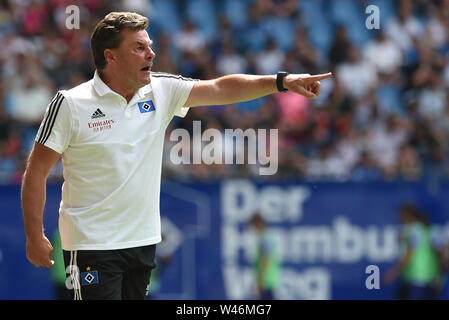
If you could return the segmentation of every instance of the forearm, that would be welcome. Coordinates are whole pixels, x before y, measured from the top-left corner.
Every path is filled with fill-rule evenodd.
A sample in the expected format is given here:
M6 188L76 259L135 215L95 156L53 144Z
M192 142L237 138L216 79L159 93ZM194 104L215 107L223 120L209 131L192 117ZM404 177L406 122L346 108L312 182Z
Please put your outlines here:
M22 183L21 198L22 196L22 205L25 233L27 238L33 238L42 236L44 234L43 219L43 214L45 205L46 193L46 178L45 176L35 172L26 171L24 175Z
M200 81L196 84L196 88L195 93L191 97L186 104L187 107L203 106L210 105L224 105L247 101L255 99L277 92L276 79L276 75L256 75L234 74L217 78L212 80Z
M268 95L272 94L278 91L276 85L276 75L250 75L236 74L218 78L216 81L217 91L221 100L223 101L223 104L228 104L252 100Z

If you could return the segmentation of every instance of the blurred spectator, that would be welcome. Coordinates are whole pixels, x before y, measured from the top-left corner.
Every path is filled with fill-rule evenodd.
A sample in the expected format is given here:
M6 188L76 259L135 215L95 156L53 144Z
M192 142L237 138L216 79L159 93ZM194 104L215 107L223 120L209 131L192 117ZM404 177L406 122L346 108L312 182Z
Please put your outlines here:
M290 52L294 54L293 56L296 60L302 67L302 72L297 73L305 73L314 74L318 72L317 69L318 61L320 61L321 57L318 51L314 49L309 40L307 34L304 29L300 28L296 31L295 40L295 44L293 48ZM292 73L296 69L285 69Z
M375 159L367 152L362 152L359 160L354 167L350 178L354 181L374 181L378 180L382 178L382 173L376 163Z
M346 61L348 58L350 46L350 42L347 34L346 29L343 25L339 25L335 27L334 32L333 42L329 50L328 57L329 62L332 70L338 65Z
M398 160L400 147L405 141L407 134L406 128L396 116L390 115L385 123L379 122L370 130L368 132L366 143L367 150L387 176L391 175L395 173L395 167Z
M265 75L268 74L275 74L281 69L284 58L284 53L278 47L274 39L270 37L267 42L264 50L260 52L255 55L255 69L257 74Z
M384 282L388 285L392 283L400 275L400 283L397 295L397 299L423 300L427 300L436 298L436 283L439 277L439 261L437 253L433 245L427 218L412 204L402 204L399 212L399 216L402 226L400 237L400 243L401 255L399 261L384 275Z
M441 1L438 6L431 3L429 6L429 10L431 14L427 23L426 28L426 34L427 44L432 48L438 50L447 50L445 48L448 44L448 23L447 23L449 16L449 4L445 1Z
M364 48L364 54L368 62L376 69L379 74L397 74L398 70L401 66L402 62L402 55L400 47L392 40L386 37L383 31L379 30L376 35L375 39L367 43L367 44Z
M186 20L183 25L182 29L177 33L175 34L173 39L175 47L183 53L188 54L196 55L204 50L206 46L206 39L204 35L197 28L193 22L189 20Z
M349 168L345 164L344 160L340 157L336 151L334 145L326 145L320 149L318 156L308 161L307 166L307 176L312 179L320 179L343 180L347 180L349 176Z
M254 214L250 220L250 226L256 231L257 241L255 257L253 264L256 285L257 299L264 300L273 300L276 287L279 284L281 268L281 264L279 254L279 249L276 242L268 228L264 219L258 214Z
M266 39L266 35L264 31L263 16L259 9L254 2L249 9L249 23L242 37L242 41L244 42L244 48L250 52L256 52L263 49L265 47Z
M176 62L175 54L173 53L173 49L171 44L171 40L170 36L166 33L161 33L156 40L155 49L157 53L154 64L153 71L158 72L165 72L174 74L178 74L178 68Z
M408 181L415 180L419 179L422 173L422 163L415 148L410 144L404 144L400 149L398 164L398 173L403 179Z
M222 51L217 60L217 70L220 75L233 74L241 74L246 73L247 64L246 59L236 52L235 48L234 43L231 39L227 39L223 41Z
M23 22L23 33L28 36L32 35L36 35L40 33L42 27L44 22L48 17L49 14L48 9L44 2L36 0L31 0L25 8L22 14L21 18Z
M447 102L447 97L446 92L444 89L439 70L433 69L431 73L430 71L427 76L427 80L424 84L424 87L418 96L418 112L422 117L429 118L433 120L443 117L444 115Z
M347 171L345 175L348 175L350 170L357 164L360 159L362 152L363 147L362 142L355 130L349 130L349 131L341 135L335 143L335 151L340 160L342 161L342 165L345 169Z
M309 100L302 96L287 92L285 94L277 93L273 96L279 108L280 121L284 123L302 126L304 126L310 119Z
M2 75L4 78L16 75L16 76L25 63L26 57L31 55L35 53L37 49L35 45L29 40L17 35L10 34L6 36L0 48L0 60L4 62L2 66Z
M445 108L444 114L440 117L434 120L433 124L433 128L435 133L435 138L438 142L439 145L443 148L446 155L449 151L449 103L446 103Z
M336 76L344 89L352 98L361 98L365 95L377 85L377 73L374 67L370 65L367 61L363 60L359 48L353 46L349 48L348 56L348 60L337 66L336 72Z
M120 6L119 6L121 10L125 11L129 11L138 13L142 15L147 15L150 9L151 4L151 0L121 0Z
M10 115L13 119L26 125L38 125L42 120L46 107L52 98L52 88L45 84L42 74L38 74L30 71L25 71L22 77L23 83L17 83L14 87L10 88Z
M412 14L412 2L409 0L398 0L398 9L397 16L387 22L386 33L401 47L404 52L412 48L413 44L413 39L419 38L424 35L424 31L423 26L419 20Z
M441 280L439 284L439 299L449 300L449 229L446 224L446 227L442 229L438 230L437 237L437 242L436 240L437 245L440 262L441 270Z

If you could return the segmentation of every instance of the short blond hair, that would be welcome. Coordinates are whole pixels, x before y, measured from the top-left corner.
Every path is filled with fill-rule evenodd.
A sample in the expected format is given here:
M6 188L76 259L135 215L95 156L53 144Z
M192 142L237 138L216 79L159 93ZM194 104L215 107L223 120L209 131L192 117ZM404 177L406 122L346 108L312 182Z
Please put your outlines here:
M136 30L134 31L145 30L149 24L148 18L134 12L111 12L104 17L96 26L91 36L91 46L95 67L99 70L104 69L107 63L104 54L104 50L109 49L115 49L119 47L122 41L121 32L123 29Z

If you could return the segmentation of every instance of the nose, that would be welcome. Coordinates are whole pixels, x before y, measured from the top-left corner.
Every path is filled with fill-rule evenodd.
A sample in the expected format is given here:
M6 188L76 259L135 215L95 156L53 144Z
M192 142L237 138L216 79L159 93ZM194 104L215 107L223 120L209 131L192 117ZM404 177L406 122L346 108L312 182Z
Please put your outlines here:
M156 55L154 51L153 51L151 47L148 47L147 54L149 59L153 60L154 59Z

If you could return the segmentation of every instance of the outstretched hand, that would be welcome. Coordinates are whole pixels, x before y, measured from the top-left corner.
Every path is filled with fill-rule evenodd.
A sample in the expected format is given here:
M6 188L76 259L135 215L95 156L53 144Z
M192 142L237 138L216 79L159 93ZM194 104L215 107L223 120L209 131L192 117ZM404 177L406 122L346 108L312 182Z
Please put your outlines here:
M320 80L326 79L332 76L332 72L328 72L330 73L316 75L304 74L290 74L285 77L283 81L284 81L283 85L288 90L304 96L307 98L315 98L319 95L321 86Z

